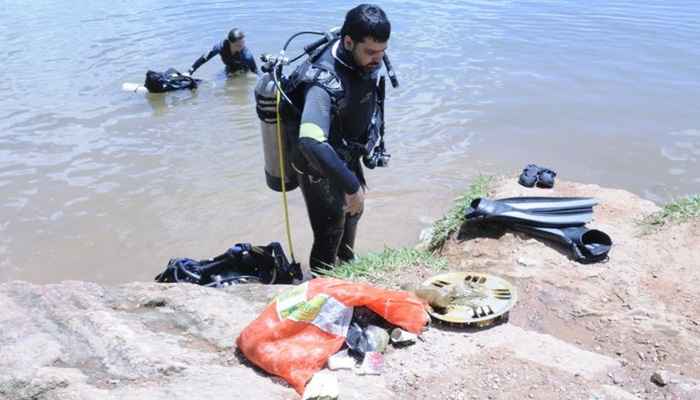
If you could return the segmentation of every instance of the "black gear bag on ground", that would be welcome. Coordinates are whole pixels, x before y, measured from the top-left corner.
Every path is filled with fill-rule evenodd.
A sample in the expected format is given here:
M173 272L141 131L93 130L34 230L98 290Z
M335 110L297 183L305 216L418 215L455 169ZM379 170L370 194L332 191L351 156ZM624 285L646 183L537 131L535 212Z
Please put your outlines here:
M196 89L200 80L184 75L173 68L170 68L164 72L147 71L144 85L150 93L161 93L178 90L187 89Z
M219 287L242 283L287 284L293 283L294 279L302 280L302 275L299 263L289 263L280 244L275 241L266 246L253 246L248 243L235 244L224 253L211 259L197 261L189 258L174 258L170 260L165 270L154 278L156 282L166 283L186 282L213 287Z

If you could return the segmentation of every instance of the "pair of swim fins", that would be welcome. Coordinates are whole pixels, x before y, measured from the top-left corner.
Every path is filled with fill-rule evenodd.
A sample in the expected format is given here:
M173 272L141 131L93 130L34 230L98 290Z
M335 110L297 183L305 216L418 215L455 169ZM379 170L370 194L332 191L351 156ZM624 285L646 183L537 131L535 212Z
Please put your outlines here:
M581 197L517 197L496 200L485 198L478 198L472 201L466 215L467 220L478 220L498 222L510 228L533 236L560 243L569 249L574 260L584 263L591 263L605 260L612 245L612 241L608 235L602 231L586 228L585 224L591 221L593 216L593 207L598 204L596 199Z

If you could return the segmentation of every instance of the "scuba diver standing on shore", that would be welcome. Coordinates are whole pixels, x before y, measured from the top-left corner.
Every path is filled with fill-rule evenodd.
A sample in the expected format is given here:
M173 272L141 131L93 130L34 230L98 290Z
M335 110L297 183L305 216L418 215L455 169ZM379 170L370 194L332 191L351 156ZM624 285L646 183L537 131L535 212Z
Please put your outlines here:
M363 214L366 184L360 163L361 158L367 167L386 166L389 155L383 153L383 138L381 142L381 152L367 158L379 140L377 124L383 117L383 93L384 79L379 80L379 71L390 36L391 26L384 11L376 5L362 4L350 10L347 14L339 37L316 51L292 73L287 83L290 93L300 93L303 97L294 103L303 104L300 121L297 119L299 137L292 155L292 164L297 173L297 179L303 193L314 237L310 258L310 269L315 276L333 267L337 260L346 261L354 258L353 250L358 222Z
M252 53L245 45L245 35L240 29L234 28L228 33L227 38L220 42L215 44L209 52L199 57L192 65L188 72L189 77L200 67L216 55L220 55L222 61L226 66L226 70L227 74L233 74L239 72L251 72L257 74L258 71L256 63Z

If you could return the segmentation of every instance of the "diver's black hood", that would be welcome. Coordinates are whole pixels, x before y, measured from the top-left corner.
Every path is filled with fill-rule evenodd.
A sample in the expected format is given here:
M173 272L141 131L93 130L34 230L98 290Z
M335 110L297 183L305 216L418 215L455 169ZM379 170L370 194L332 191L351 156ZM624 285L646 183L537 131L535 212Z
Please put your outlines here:
M333 45L334 47L333 52L333 56L340 61L347 67L354 70L359 70L359 68L356 64L353 57L351 52L345 49L342 40L338 39L338 41Z

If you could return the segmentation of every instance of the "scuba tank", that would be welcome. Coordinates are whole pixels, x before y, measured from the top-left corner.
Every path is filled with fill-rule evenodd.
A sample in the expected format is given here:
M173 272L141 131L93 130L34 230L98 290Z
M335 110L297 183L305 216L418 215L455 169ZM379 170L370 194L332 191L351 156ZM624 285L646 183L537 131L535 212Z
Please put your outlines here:
M285 128L281 118L278 118L277 102L278 90L274 77L275 69L268 69L258 81L255 88L256 110L261 123L261 130L264 158L264 167L267 186L271 189L281 193L283 179L286 192L295 189L298 185L294 172L290 164L287 149L289 144L285 132ZM279 129L282 137L278 139L278 119L282 125ZM283 172L280 163L280 157L282 157Z
M271 189L280 192L294 190L298 185L294 171L289 160L290 139L287 134L292 127L286 127L278 113L277 97L280 96L282 101L286 100L291 103L282 89L281 79L283 66L288 65L305 55L309 54L322 45L327 43L337 37L338 28L327 32L300 32L291 36L285 44L279 56L263 54L260 58L263 63L261 69L263 74L257 83L255 89L256 111L261 122L261 131L265 164L264 166L267 186ZM304 48L304 53L290 61L285 55L285 51L293 39L303 34L316 34L324 37ZM278 120L280 124L279 129L282 138L278 138ZM284 191L282 186L284 181Z

